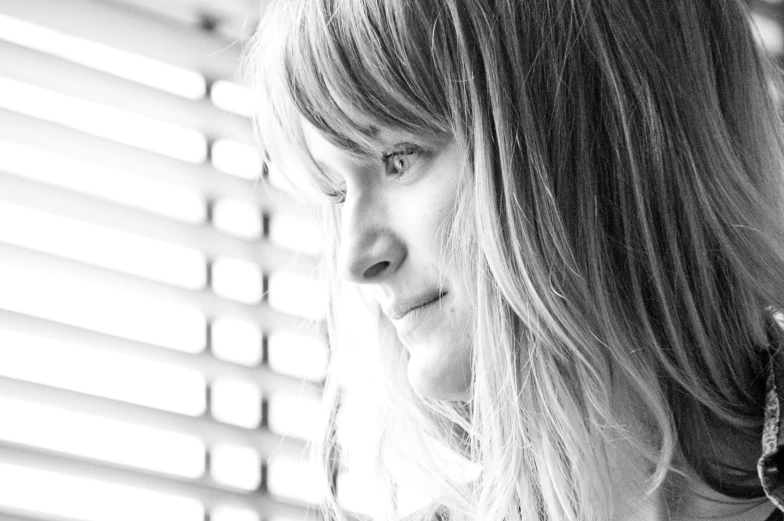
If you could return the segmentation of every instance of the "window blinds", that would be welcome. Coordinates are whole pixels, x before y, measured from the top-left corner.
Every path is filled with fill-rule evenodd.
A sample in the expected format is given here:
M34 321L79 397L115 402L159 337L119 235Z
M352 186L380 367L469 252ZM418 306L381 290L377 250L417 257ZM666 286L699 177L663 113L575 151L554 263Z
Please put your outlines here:
M241 46L254 27L259 5L251 1L119 0L0 0L0 519L67 520L253 521L318 518L319 489L304 445L313 432L327 356L322 330L323 293L315 279L318 234L313 211L257 179L260 169L248 121L250 94L235 84Z
M248 0L0 0L0 520L83 520L250 521L318 518L319 488L303 450L313 426L327 356L320 321L323 298L313 276L319 236L311 211L274 189L255 182L261 170L250 140L249 94L234 83L241 45L254 27L259 5ZM782 50L781 4L761 0L753 3L762 41L775 54Z

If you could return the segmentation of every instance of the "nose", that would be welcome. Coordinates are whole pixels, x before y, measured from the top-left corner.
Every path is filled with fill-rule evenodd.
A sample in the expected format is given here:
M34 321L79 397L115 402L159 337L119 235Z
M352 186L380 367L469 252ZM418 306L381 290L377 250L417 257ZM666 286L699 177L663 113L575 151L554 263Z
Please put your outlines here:
M371 197L346 200L342 213L340 244L337 261L340 275L347 280L357 283L375 283L397 270L406 258L405 242L391 228L392 220L384 205Z

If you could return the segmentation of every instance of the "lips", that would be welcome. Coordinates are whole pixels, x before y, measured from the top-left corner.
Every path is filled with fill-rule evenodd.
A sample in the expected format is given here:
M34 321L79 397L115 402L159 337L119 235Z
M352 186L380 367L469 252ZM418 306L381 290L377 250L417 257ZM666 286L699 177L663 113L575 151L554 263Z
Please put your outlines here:
M447 292L434 291L436 292L430 292L410 298L401 300L394 304L389 310L384 313L392 320L399 320L411 312L439 300L445 296Z

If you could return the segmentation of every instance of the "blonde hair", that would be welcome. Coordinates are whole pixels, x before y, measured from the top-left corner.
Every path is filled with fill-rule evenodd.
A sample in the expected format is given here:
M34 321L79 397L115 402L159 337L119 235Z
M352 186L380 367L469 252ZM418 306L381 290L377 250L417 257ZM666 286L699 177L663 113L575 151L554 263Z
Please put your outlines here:
M773 67L757 47L741 0L491 0L316 0L286 1L270 8L249 52L250 75L260 98L257 124L261 147L269 164L283 171L296 187L315 195L329 193L333 182L313 164L301 131L304 119L339 146L360 154L376 153L375 131L385 129L433 139L454 138L467 165L449 229L448 261L458 263L476 302L471 399L466 403L433 402L415 394L405 380L406 355L381 315L372 313L380 335L377 363L363 365L361 370L386 372L386 378L365 378L363 385L377 387L375 458L389 501L378 517L395 518L395 484L383 466L390 451L408 458L443 489L441 503L417 514L423 520L438 510L456 519L604 521L611 518L610 443L620 435L651 468L642 489L657 490L670 472L691 468L712 487L738 498L762 495L752 469L737 468L714 452L722 442L710 432L730 433L735 440L760 438L766 352L781 341L772 325L772 315L784 302L784 138L771 87L778 80ZM327 206L324 219L332 237L323 259L334 297L329 323L332 345L339 346L351 327L338 319L340 297L352 291L334 273L339 211ZM481 479L461 484L412 439L436 438L482 465ZM635 405L638 424L619 416L614 401L621 388ZM326 395L339 399L339 382L329 381ZM323 453L336 441L330 432ZM332 515L342 517L331 497Z

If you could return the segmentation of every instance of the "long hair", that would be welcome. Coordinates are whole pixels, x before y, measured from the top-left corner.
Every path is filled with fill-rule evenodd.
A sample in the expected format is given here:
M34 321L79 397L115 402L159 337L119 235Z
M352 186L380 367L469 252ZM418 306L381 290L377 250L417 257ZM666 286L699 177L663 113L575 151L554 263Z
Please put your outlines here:
M779 80L772 65L757 47L742 0L311 0L278 2L265 17L250 51L251 76L260 100L257 129L265 158L298 188L324 201L335 183L312 163L301 128L305 120L338 145L357 154L375 153L374 130L387 129L429 139L455 139L465 164L443 258L458 264L476 302L471 397L467 403L440 403L418 396L405 381L406 355L378 310L368 310L380 341L372 352L376 362L356 366L363 392L372 394L374 464L388 501L377 516L394 520L397 485L386 469L390 453L407 459L440 488L440 502L419 513L423 520L437 509L455 519L606 521L617 498L612 471L619 438L647 472L640 478L640 495L658 490L670 474L694 472L712 487L738 499L763 495L753 471L729 456L724 438L757 445L762 421L765 360L780 340L772 327L773 315L784 303L784 137L772 90ZM340 211L326 203L324 228L331 232L323 263L334 293L329 320L332 346L351 344L351 325L340 320L341 304L354 289L334 277ZM481 477L467 484L455 479L426 447L432 438L481 465ZM326 395L339 396L333 379ZM342 515L333 497L333 515Z

